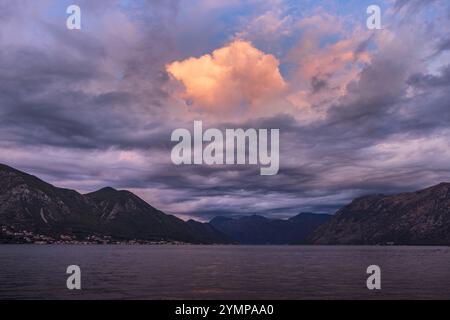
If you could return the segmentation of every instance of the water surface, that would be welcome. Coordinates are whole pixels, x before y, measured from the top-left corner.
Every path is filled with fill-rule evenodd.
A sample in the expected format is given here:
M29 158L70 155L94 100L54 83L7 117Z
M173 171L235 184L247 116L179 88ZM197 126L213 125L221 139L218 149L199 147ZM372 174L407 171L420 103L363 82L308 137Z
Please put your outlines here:
M0 299L450 299L450 247L344 247L300 246L40 246L2 245L0 249ZM66 289L66 268L70 265L80 265L82 272L82 291L74 292ZM366 289L367 267L376 264L382 268L382 290L376 292Z

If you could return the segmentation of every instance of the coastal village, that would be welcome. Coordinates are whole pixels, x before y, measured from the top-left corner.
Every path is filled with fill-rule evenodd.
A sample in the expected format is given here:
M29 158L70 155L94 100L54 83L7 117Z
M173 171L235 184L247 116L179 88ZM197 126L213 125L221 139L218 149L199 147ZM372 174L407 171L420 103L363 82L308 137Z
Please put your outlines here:
M7 226L0 226L0 244L23 244L46 245L52 244L53 245L184 245L185 243L177 241L163 240L141 240L137 239L129 240L123 240L115 239L110 236L102 235L91 235L87 236L83 239L80 239L72 235L64 235L50 236L23 230L17 230L13 227Z

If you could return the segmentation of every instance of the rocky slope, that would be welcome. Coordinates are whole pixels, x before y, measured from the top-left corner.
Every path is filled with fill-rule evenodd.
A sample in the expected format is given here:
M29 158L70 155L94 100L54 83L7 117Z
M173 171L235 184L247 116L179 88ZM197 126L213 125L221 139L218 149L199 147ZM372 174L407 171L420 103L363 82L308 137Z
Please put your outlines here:
M450 183L443 183L420 191L389 196L381 195L373 195L360 198L338 211L336 215L328 222L318 228L310 238L311 242L315 244L345 244L365 245L388 244L411 245L450 245Z
M154 238L167 238L187 241L195 243L225 243L229 242L226 236L207 224L191 221L185 222L171 215L168 215L154 208L144 201L129 191L119 191L112 188L105 188L96 192L90 193L85 196L91 203L95 204L96 211L100 213L100 230L105 233L126 238L146 238L149 234Z
M83 196L75 191L55 187L37 178L4 165L0 165L0 224L15 227L19 229L26 229L33 232L40 232L45 234L62 233L89 233L94 231L95 227L99 222L99 216L91 202Z

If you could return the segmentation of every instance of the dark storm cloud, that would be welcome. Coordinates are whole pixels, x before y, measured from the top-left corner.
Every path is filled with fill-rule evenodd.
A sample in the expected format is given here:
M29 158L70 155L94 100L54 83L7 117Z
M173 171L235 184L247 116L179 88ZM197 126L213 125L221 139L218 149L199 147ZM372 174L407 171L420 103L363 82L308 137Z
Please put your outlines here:
M441 40L438 46L437 47L437 51L440 52L450 50L450 38L446 38L446 39Z
M152 40L144 31L158 29L158 33L153 32L147 34L156 36L157 47L148 44L131 47L129 54L126 48L118 48L122 43L115 38L82 32L70 32L65 28L46 21L37 20L37 24L45 36L41 41L58 44L50 47L44 46L37 38L35 44L29 44L24 40L21 46L3 44L0 53L0 115L0 130L3 140L20 144L34 146L43 145L70 148L80 148L99 149L112 147L129 148L160 148L161 141L165 140L170 131L156 130L162 124L158 118L142 117L148 107L156 108L167 95L159 86L167 80L158 72L165 67L160 55L167 49L163 25L168 23L158 18L159 23L152 21L143 26L143 37ZM139 94L119 84L98 93L83 89L93 83L101 86L103 82L111 81L111 75L100 64L107 59L118 59L116 75L118 84L122 78L136 89L140 85L145 87L145 92ZM90 2L83 2L83 12L87 15L101 12L110 2ZM12 3L2 3L3 7L20 15L20 9ZM170 12L173 5L171 1L168 8L159 2L152 4L160 8L164 8ZM12 35L8 35L2 42L14 41ZM156 16L158 11L153 6L152 15Z
M412 75L408 82L410 85L421 88L434 87L446 87L450 86L450 65L446 65L442 70L441 74L436 76L437 75L423 74L416 74Z
M314 78L313 76L311 83L312 91L313 93L317 93L324 89L326 89L328 85L326 80L319 78L315 76Z

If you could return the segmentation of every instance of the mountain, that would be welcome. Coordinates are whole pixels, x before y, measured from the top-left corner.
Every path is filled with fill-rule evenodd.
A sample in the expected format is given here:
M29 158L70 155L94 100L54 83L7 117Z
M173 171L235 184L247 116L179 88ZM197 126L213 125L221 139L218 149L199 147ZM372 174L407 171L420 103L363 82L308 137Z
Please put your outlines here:
M88 201L85 197L75 191L55 187L35 177L19 171L7 166L0 164L0 224L28 230L34 232L40 232L45 234L62 233L89 233L95 230L95 226L99 223L99 215L93 209L93 204Z
M443 183L420 191L389 196L383 195L372 195L359 198L348 205L339 210L333 218L315 231L309 240L315 244L369 245L384 244L413 245L450 245L450 183Z
M191 220L186 222L156 209L129 191L121 191L110 188L105 188L95 192L83 195L75 191L56 187L38 178L5 165L0 164L0 243L5 235L13 237L15 233L28 237L33 233L38 240L48 237L58 239L62 236L72 239L86 239L94 236L120 240L177 241L208 244L215 243L267 244L296 244L305 243L329 245L367 245L388 244L411 245L450 245L450 183L443 183L420 191L393 195L378 194L361 197L339 210L334 216L309 213L302 213L287 220L271 219L256 215L238 218L216 217L208 223L202 223Z
M244 244L295 244L304 242L307 236L319 226L329 219L332 216L324 214L302 213L288 220L270 219L256 215L243 217L235 219L224 217L217 217L210 221L210 224L220 231L239 243Z
M112 188L105 188L95 192L83 195L73 190L58 188L33 176L4 165L0 164L0 225L48 236L72 235L82 239L91 235L102 235L120 239L164 240L181 241L191 243L229 243L230 239L209 225L192 221L187 222L157 210L129 191L119 191Z
M149 234L154 239L163 238L177 239L196 243L225 243L228 241L225 236L207 224L191 221L185 222L171 215L168 215L154 208L144 201L129 191L119 191L109 187L92 193L87 194L86 198L94 204L96 209L100 214L101 219L100 230L105 233L125 238L147 238Z
M203 243L230 243L234 242L231 238L226 235L215 228L215 227L208 223L201 223L194 220L188 220L187 224L192 233L197 235L198 239L197 238L198 242Z

